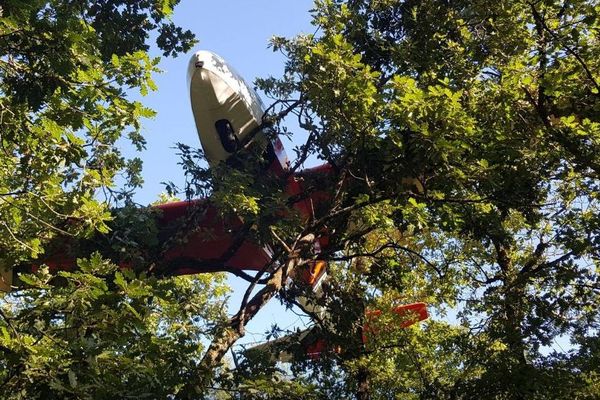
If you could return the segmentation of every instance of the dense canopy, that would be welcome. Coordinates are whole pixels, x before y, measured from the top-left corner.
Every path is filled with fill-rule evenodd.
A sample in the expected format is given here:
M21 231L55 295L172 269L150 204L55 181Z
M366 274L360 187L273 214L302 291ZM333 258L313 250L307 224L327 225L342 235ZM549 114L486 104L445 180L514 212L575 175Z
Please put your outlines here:
M242 216L245 235L274 249L273 267L252 279L241 307L227 320L222 310L222 277L160 279L135 270L123 274L110 261L110 251L80 260L78 272L63 273L60 284L46 272L23 278L29 287L3 299L0 326L0 394L6 398L36 398L49 391L56 397L137 396L187 398L336 398L467 399L596 398L600 396L599 283L600 237L600 80L599 3L593 0L451 0L317 0L312 13L316 34L273 39L271 47L287 56L282 76L257 79L256 84L272 100L264 128L274 135L295 135L287 126L293 117L309 137L296 148L292 171L299 170L309 158L329 163L335 172L325 178L305 176L307 191L329 191L329 200L307 221L290 211L295 198L286 198L282 178L258 173L261 161L241 151L236 162L207 171L200 152L181 144L187 196L209 195L222 213ZM167 55L188 49L193 36L165 21L176 2L91 1L8 2L0 19L0 94L2 147L0 172L1 262L11 267L37 256L56 233L87 237L92 244L99 233L127 240L118 244L143 259L145 249L155 245L146 211L127 208L111 214L103 200L124 199L139 182L139 162L122 158L115 142L124 135L143 148L138 119L152 114L139 103L127 100L126 88L153 89L150 76L157 64L146 53L148 33L158 29L158 44ZM317 361L297 352L290 367L275 363L271 353L247 352L226 358L250 319L275 296L291 308L302 294L329 311L309 316L329 346ZM430 303L431 320L402 330L392 316L383 315L378 337L362 345L365 311L419 301ZM328 260L329 278L320 297L291 279L310 259ZM310 243L325 235L329 245L318 253ZM118 172L130 178L122 188L112 185ZM115 35L117 26L131 26L132 37Z

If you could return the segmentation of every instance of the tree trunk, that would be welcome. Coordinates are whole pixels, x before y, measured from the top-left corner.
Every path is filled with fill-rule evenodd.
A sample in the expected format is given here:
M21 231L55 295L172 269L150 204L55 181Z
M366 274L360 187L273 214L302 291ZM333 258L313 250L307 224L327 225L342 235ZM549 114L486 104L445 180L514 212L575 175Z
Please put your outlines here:
M504 298L502 306L503 314L501 319L502 329L498 334L505 342L512 360L511 375L510 381L513 386L511 389L514 399L521 399L530 398L532 382L530 373L531 369L526 357L527 348L522 325L526 318L525 302L526 292L526 279L521 279L517 266L513 264L511 249L507 246L496 244L498 256L497 260L503 275Z
M201 375L201 383L192 390L186 390L190 396L193 392L199 394L204 393L206 388L210 387L213 377L213 372L220 364L227 351L245 334L245 326L282 288L289 276L293 276L295 268L302 262L300 255L301 250L314 243L314 235L309 234L297 240L291 248L287 248L288 254L285 264L279 267L273 274L264 287L245 304L240 309L230 320L227 327L213 340L201 361L199 367L199 372Z
M367 367L361 366L358 370L356 375L357 383L357 395L356 393L357 400L370 400L370 391L369 372Z
M201 362L201 368L206 370L211 371L218 366L224 356L234 343L245 334L244 328L248 321L252 319L258 312L282 287L282 269L280 268L271 278L268 282L248 303L245 307L240 310L231 319L229 325L219 337L215 338L209 347Z

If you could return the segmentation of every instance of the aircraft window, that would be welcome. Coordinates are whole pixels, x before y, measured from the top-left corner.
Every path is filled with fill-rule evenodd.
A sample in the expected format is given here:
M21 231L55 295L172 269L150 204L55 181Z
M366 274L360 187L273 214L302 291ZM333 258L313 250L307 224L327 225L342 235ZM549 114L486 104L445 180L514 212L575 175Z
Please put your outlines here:
M219 137L224 149L228 152L231 153L235 152L238 149L239 143L234 130L229 120L222 119L215 122L215 127L218 133Z

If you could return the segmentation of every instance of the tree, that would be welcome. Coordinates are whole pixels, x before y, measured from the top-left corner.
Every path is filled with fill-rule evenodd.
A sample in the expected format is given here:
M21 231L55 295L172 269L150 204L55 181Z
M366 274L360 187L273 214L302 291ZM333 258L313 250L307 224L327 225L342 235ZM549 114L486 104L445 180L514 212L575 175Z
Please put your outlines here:
M140 131L140 119L153 116L154 112L137 101L130 100L130 92L139 91L142 95L155 88L151 75L157 71L158 58L152 59L147 54L149 33L156 32L158 45L167 56L190 49L194 42L192 33L175 26L168 18L178 1L108 1L100 3L89 1L12 1L3 2L0 17L0 129L2 133L2 165L0 169L0 241L1 265L10 266L43 251L44 244L58 233L69 235L90 235L95 231L106 232L106 222L111 218L106 205L129 198L130 191L142 183L140 175L141 161L137 158L126 160L115 143L121 138L128 138L140 151L145 143ZM125 182L121 191L115 188L115 179L123 175ZM93 195L101 190L106 198L106 203L98 202Z
M237 398L393 398L598 398L598 274L599 244L598 181L600 145L597 20L600 5L590 0L508 1L319 0L312 11L318 34L274 39L272 47L288 56L283 76L256 81L273 102L261 126L270 135L288 134L284 119L295 117L309 137L297 150L290 174L299 170L310 156L330 163L332 174L303 174L304 194L286 198L285 189L289 176L264 175L260 157L243 147L230 162L209 171L198 162L203 153L180 145L190 196L208 193L224 215L240 215L244 222L238 233L273 248L273 261L252 278L239 310L227 321L215 312L207 314L206 321L216 321L206 350L186 351L167 338L175 357L162 368L182 365L186 379L169 374L163 382L175 397L192 398L209 395ZM275 297L291 307L302 296L329 310L325 315L309 311L317 335L326 339L327 349L318 360L308 360L298 350L289 371L280 370L270 355L245 353L234 368L228 367L224 356L244 333L247 322ZM80 261L81 274L92 264L107 287L90 278L82 292L63 292L60 286L48 287L44 276L28 278L40 297L47 289L58 306L32 301L28 312L4 316L3 336L14 345L10 324L40 338L27 318L38 310L60 310L65 301L81 304L109 301L126 311L133 307L149 332L156 332L156 317L176 321L154 306L154 297L172 301L155 280L136 274L121 277L102 256ZM434 315L431 322L402 330L398 320L384 312L377 322L368 320L368 309L388 310L395 304L427 300ZM63 357L60 394L75 393L73 382L90 382L97 376L93 369L79 377L71 365L94 366L79 353ZM294 278L317 259L328 261L330 278L319 297ZM91 327L108 317L87 306L84 318L58 318L72 331L82 325ZM293 204L316 192L323 198L307 221L293 212ZM65 288L76 288L81 279L64 272ZM130 241L140 253L156 244L138 239ZM562 351L552 351L554 341L567 339L572 343ZM143 365L155 364L152 352L141 358ZM136 326L124 315L118 316L123 326ZM108 340L111 358L122 355ZM141 294L125 290L130 286L147 288ZM85 329L73 343L87 343ZM139 360L135 349L124 358ZM319 252L314 245L319 238L324 245ZM210 310L209 298L198 300ZM196 336L198 326L192 325L189 332ZM116 217L113 229L123 226Z
M174 25L169 18L178 0L39 1L8 0L0 6L0 132L0 270L37 258L59 235L72 241L92 239L96 233L109 234L103 239L123 253L151 245L154 226L149 214L134 206L129 197L141 183L139 159L125 160L116 142L126 138L141 151L145 142L140 132L141 120L155 113L130 97L156 89L151 76L158 71L159 58L149 58L149 36L156 37L158 47L169 57L188 50L194 43L193 34ZM0 399L46 398L165 398L176 393L184 384L192 381L203 339L210 338L218 321L223 318L225 287L222 276L159 279L129 270L122 271L98 252L78 260L78 270L55 275L42 268L36 275L20 275L24 288L0 299ZM110 207L128 205L116 212Z
M267 285L254 299L260 304L278 292L286 302L293 302L299 288L285 287L286 278L298 265L298 259L325 258L334 272L320 301L330 309L329 321L314 320L324 328L332 347L339 342L349 350L343 355L332 351L325 364L334 362L346 388L361 398L404 394L408 398L533 398L598 396L598 379L589 367L597 364L598 294L599 220L598 203L600 127L598 119L598 3L594 1L347 1L317 0L313 18L319 34L274 39L273 47L288 56L284 77L259 80L258 85L276 100L275 111L296 103L292 112L309 134L307 142L298 148L295 168L312 155L329 162L336 173L329 184L331 202L310 221L273 222L272 205L251 181L242 192L261 206L251 221L264 236L284 257ZM365 308L412 300L427 300L438 316L453 309L457 319L453 326L434 321L422 328L387 334L379 348L356 352ZM244 318L251 309L242 307L226 336L209 350L209 366L243 333ZM300 238L328 235L331 242L322 254L298 247ZM322 377L322 365L304 366L298 373ZM560 340L570 342L571 350L549 351ZM312 190L323 190L322 182L314 185Z
M97 399L120 398L166 398L177 394L185 385L200 379L197 369L203 340L213 336L216 322L224 318L224 296L227 292L223 276L180 277L167 279L137 275L130 270L120 271L118 267L95 254L88 260L80 260L77 272L60 272L61 284L57 286L56 277L45 271L36 275L20 276L30 286L4 299L1 314L3 322L0 326L0 367L0 397L4 399L92 398Z

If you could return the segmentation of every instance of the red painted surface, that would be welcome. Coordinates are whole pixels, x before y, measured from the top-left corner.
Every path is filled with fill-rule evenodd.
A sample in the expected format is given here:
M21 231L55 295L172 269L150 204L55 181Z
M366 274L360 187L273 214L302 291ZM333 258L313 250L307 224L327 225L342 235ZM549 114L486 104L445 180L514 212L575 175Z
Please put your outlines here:
M317 339L315 342L310 344L306 347L305 352L308 358L312 360L316 360L320 358L321 354L322 353L326 351L327 347L327 342L323 339Z
M422 302L417 302L398 306L389 311L399 319L399 323L398 327L405 328L415 324L416 323L428 319L429 315L427 309L427 304ZM365 322L363 328L363 334L362 339L364 344L368 342L368 337L372 335L376 335L383 330L387 329L393 329L393 327L380 326L377 322L377 318L383 314L383 310L370 310L365 313Z
M174 261L182 262L189 260L189 265L183 265L172 273L178 275L205 272L236 270L261 270L271 259L269 250L247 240L229 257L225 257L227 252L234 243L236 231L242 227L242 221L236 218L232 218L226 221L222 219L216 207L207 202L195 201L197 202L179 202L162 205L157 207L162 211L162 216L159 221L159 226L165 227L182 219L189 218L192 213L198 213L190 227L191 233L186 234L185 242L174 247L166 252L162 261L168 263ZM204 266L196 266L196 263L209 263Z
M309 263L306 269L302 272L301 277L302 281L312 286L314 286L326 271L327 263L322 260L316 260L318 261L313 261Z
M169 274L180 275L223 271L228 272L239 270L259 271L271 261L271 253L269 249L249 240L244 240L233 254L227 254L236 240L236 233L243 225L241 219L234 217L223 219L217 208L204 198L199 200L175 202L156 206L162 212L158 219L159 241L166 241L177 232L177 223L184 223L189 232L183 236L185 240L165 252L160 262L166 266L173 265L169 270ZM58 251L41 261L53 271L74 269L77 260L68 253L69 242L65 240L64 251ZM321 166L289 177L285 195L292 197L304 192L304 174L329 174L331 170L328 166ZM293 207L306 219L313 217L313 209L329 198L322 192L316 192L294 203ZM276 158L268 169L277 174L287 173L287 159L280 142L276 149ZM323 264L316 264L319 268L306 276L308 284L312 284L324 270ZM122 267L129 267L120 262Z
M406 328L429 318L427 308L427 304L422 302L407 304L398 306L389 311L399 318L398 325L386 327L378 326L377 319L383 314L383 310L371 310L366 312L365 317L366 322L363 327L363 331L362 338L363 344L367 344L369 340L369 336L374 336L386 330L390 330L396 328ZM328 348L328 344L326 340L322 338L318 338L304 345L304 351L308 359L314 360L318 360L323 352L330 351L337 353L342 353L342 348Z

